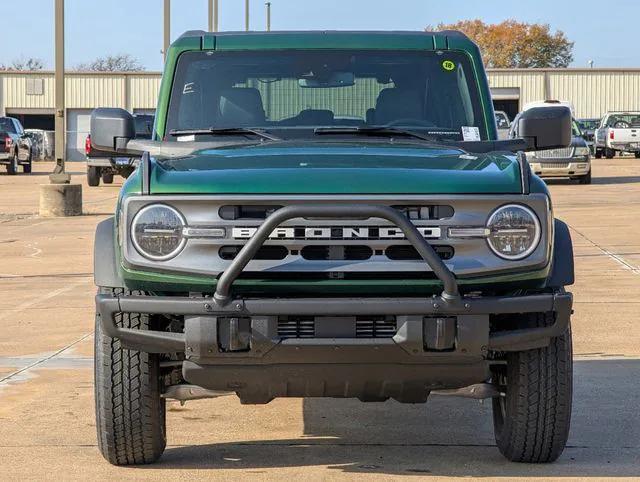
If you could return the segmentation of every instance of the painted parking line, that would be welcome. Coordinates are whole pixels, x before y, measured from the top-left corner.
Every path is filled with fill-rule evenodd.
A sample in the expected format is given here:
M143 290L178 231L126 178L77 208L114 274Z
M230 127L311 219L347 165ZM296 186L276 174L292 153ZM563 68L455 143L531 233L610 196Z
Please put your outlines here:
M640 267L635 266L619 255L614 253L603 247L598 244L576 229L574 227L570 226L571 231L575 232L577 234L585 240L590 243L604 254L621 266L626 270L636 275L640 275Z

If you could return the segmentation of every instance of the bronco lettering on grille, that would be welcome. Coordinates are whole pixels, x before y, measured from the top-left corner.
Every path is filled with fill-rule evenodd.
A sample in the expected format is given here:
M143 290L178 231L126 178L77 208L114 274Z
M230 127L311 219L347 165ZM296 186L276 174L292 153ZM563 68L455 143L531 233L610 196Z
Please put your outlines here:
M340 240L359 239L405 239L404 233L398 227L335 227L324 226L320 227L286 227L276 228L270 235L270 239L336 239ZM249 239L254 235L258 228L256 227L234 227L232 230L232 239ZM442 230L438 227L416 227L422 236L428 239L436 239L440 237Z

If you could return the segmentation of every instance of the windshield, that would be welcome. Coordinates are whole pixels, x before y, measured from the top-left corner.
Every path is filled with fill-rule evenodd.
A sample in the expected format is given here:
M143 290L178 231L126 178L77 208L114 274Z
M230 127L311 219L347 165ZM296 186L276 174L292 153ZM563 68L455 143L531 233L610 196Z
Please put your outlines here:
M511 126L510 125L509 121L505 113L501 112L496 112L495 115L496 123L498 128L501 129L507 129Z
M150 139L152 135L154 119L154 116L145 114L137 114L134 116L135 124L136 138Z
M579 126L580 126L582 130L593 130L597 129L600 122L600 120L598 119L584 119L579 121Z
M166 133L176 130L243 127L265 129L283 138L294 136L313 136L316 127L398 127L441 139L460 140L486 140L486 132L477 85L468 57L462 52L353 51L293 50L256 52L188 52L179 56L167 120ZM167 135L167 140L178 140L179 135Z
M16 133L15 125L14 124L12 120L8 118L0 118L0 132L15 133Z
M640 127L640 113L628 114L618 114L610 115L606 121L605 127L622 128L636 127Z

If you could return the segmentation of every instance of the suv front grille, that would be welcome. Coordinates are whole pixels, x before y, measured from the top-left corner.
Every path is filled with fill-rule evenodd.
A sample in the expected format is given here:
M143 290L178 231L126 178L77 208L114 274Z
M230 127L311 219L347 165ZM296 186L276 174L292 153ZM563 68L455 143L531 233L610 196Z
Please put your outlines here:
M568 159L573 157L574 147L568 147L564 148L554 149L535 151L535 157L539 159Z

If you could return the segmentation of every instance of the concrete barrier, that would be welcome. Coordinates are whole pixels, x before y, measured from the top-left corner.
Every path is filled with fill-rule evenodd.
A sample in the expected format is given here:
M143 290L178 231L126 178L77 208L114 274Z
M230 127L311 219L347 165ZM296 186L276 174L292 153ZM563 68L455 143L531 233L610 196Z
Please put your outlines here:
M40 186L40 192L39 213L40 217L78 216L82 214L82 184L44 184Z

